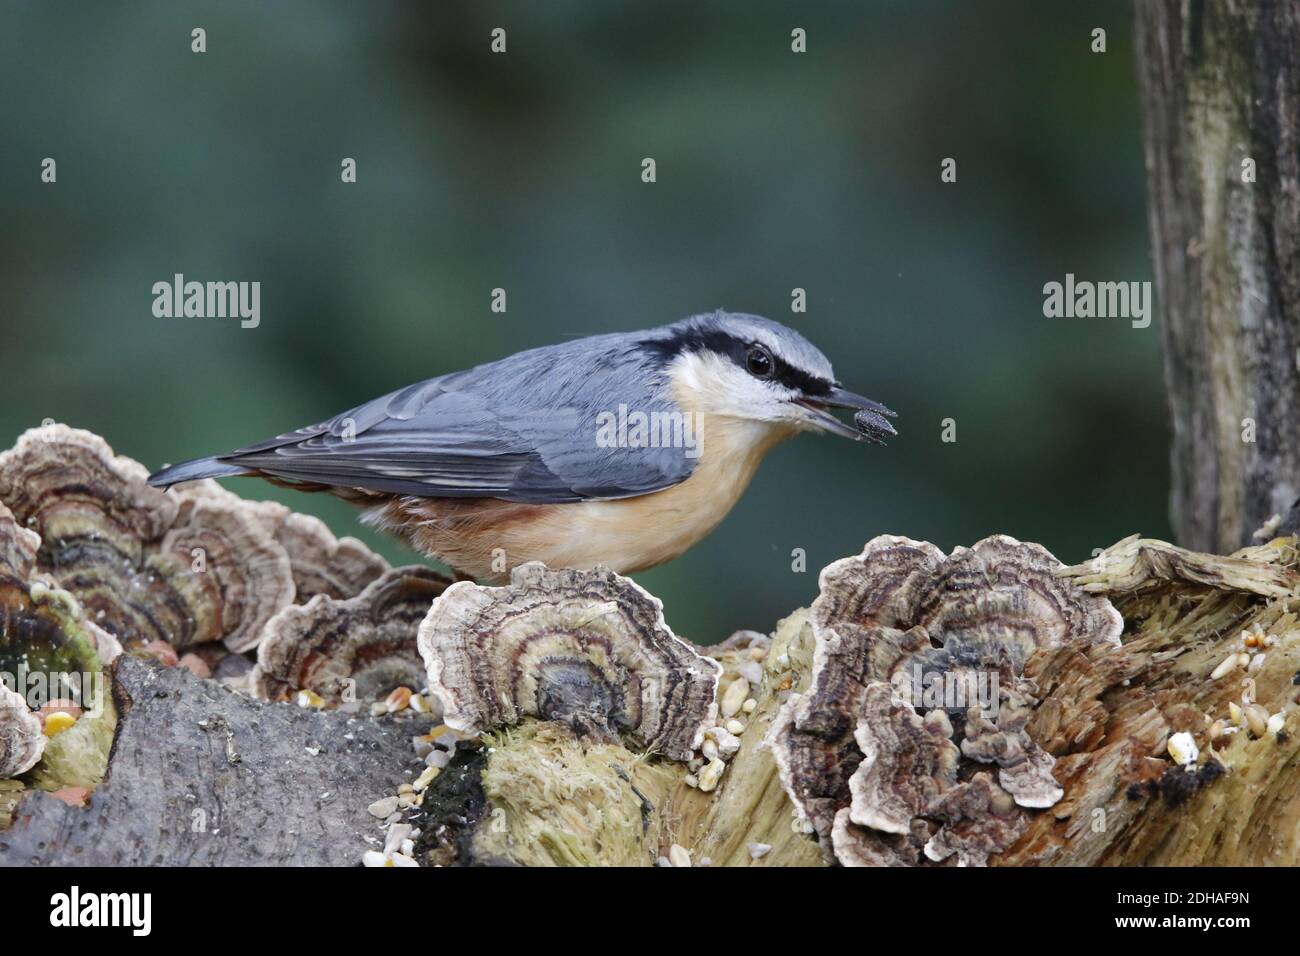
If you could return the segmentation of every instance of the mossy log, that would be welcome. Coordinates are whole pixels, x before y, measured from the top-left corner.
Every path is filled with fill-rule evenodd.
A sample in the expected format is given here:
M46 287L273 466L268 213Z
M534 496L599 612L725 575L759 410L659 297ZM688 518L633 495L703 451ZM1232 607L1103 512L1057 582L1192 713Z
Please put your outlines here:
M1054 774L1065 795L1054 807L1035 812L1015 845L988 860L991 865L1251 865L1300 863L1300 732L1294 713L1300 681L1300 599L1294 539L1286 538L1227 557L1198 554L1135 536L1119 543L1092 561L1061 572L1088 591L1108 595L1125 619L1123 645L1064 646L1035 653L1025 670L1042 692L1028 732L1056 760ZM762 663L762 680L749 691L758 704L715 791L688 786L688 765L654 759L605 742L587 746L562 726L532 721L492 736L435 783L425 802L426 826L419 850L425 862L472 864L651 864L668 860L674 844L688 853L693 865L823 866L822 852L799 824L763 737L784 698L807 689L815 646L808 612L800 610L779 623ZM1285 721L1280 731L1233 722L1229 705L1242 706L1242 696ZM1211 677L1228 655L1241 653L1243 633L1260 635L1260 664ZM1190 768L1175 764L1166 752L1170 736L1189 732L1200 748L1200 760ZM745 648L724 648L713 655L733 674L747 657Z
M991 865L1216 865L1300 863L1300 732L1294 713L1300 678L1300 579L1294 538L1283 538L1228 558L1191 553L1160 542L1131 538L1063 574L1087 591L1107 595L1124 617L1123 644L1064 645L1031 655L1025 671L1041 690L1028 732L1055 760L1053 772L1065 796L1049 809L1034 810L1015 844L988 859ZM114 694L120 716L106 778L83 809L31 790L16 803L12 827L0 834L0 859L7 863L200 864L355 864L385 836L367 807L421 773L410 743L414 724L251 701L210 681L126 655L114 667ZM652 865L670 860L717 866L822 866L827 857L796 813L763 738L785 700L807 689L817 647L809 611L800 609L779 623L774 632L699 649L720 661L726 680L744 674L754 706L742 715L746 726L714 790L702 790L687 763L636 752L615 741L583 738L562 724L532 719L460 743L447 766L402 820L418 828L411 858L424 865ZM1166 752L1170 736L1191 733L1201 752L1191 770L1176 764ZM1267 729L1229 716L1243 696L1282 721ZM1251 668L1219 666L1242 650L1244 633L1256 647Z

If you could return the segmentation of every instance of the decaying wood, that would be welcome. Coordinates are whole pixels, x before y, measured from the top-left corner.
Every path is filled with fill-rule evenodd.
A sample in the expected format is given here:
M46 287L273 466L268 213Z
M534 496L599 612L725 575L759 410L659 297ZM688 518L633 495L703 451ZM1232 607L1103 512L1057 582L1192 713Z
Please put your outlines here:
M1271 515L1285 515L1300 496L1300 361L1295 320L1300 304L1300 4L1267 0L1231 0L1191 4L1174 0L1138 0L1137 9L1138 72L1142 97L1150 218L1173 435L1171 510L1178 541L1187 547L1223 553L1241 546Z
M426 799L424 829L427 862L472 864L512 863L527 865L650 865L667 856L673 843L690 849L694 862L708 861L713 865L822 865L818 846L792 826L792 806L781 785L770 752L760 746L762 736L786 694L806 680L811 670L813 644L806 611L799 611L779 624L764 663L764 681L751 692L757 702L740 750L730 762L716 791L704 792L687 784L688 767L680 762L653 760L612 743L585 744L560 727L536 722L491 737L473 764L470 780L462 773L443 773Z
M1056 806L1033 813L1019 841L989 861L993 865L1300 864L1300 592L1295 539L1285 538L1226 557L1186 552L1164 542L1130 538L1064 574L1089 591L1108 595L1126 620L1122 646L1068 644L1035 652L1025 668L1041 694L1028 732L1055 760L1054 775L1066 794ZM114 696L120 716L107 776L85 808L68 806L44 792L27 793L15 807L12 827L0 833L0 860L12 864L356 864L384 835L366 806L417 777L422 768L410 744L429 719L392 720L256 702L185 671L127 655L114 668ZM815 642L807 611L797 611L777 626L747 693L755 700L736 752L713 791L688 784L688 764L636 752L608 739L583 739L567 725L532 719L463 744L405 820L421 830L412 857L424 865L650 865L686 851L695 866L821 866L823 853L796 817L763 739L782 701L809 686ZM1211 725L1225 721L1244 695L1285 720L1282 729L1255 734L1244 727L1211 743ZM1210 676L1250 631L1268 639L1261 666ZM739 643L712 649L725 672L755 674L753 648ZM1202 752L1191 772L1174 764L1166 750L1171 734L1191 732Z
M1067 792L1063 803L1036 817L1027 835L998 862L1004 864L1255 865L1300 863L1300 726L1295 714L1300 668L1300 604L1294 539L1285 538L1230 558L1182 553L1161 542L1126 541L1070 573L1093 590L1106 590L1127 621L1121 652L1062 650L1033 659L1027 671L1047 696L1030 731L1057 757L1056 776ZM1287 717L1284 731L1256 736L1243 728L1208 749L1209 728L1249 691L1262 708ZM1237 667L1215 680L1210 676L1250 629L1275 637L1277 643L1263 651L1263 666L1251 673ZM1172 765L1164 753L1170 734L1191 731L1204 751L1199 769L1191 773ZM1137 554L1141 565L1156 570L1144 585L1135 581L1129 556Z
M28 792L14 809L12 827L0 832L0 861L13 865L354 865L382 833L366 806L419 772L409 737L428 728L426 719L378 719L257 702L180 668L165 668L150 660L124 655L113 668L113 688L120 719L106 777L85 808L70 806L41 791Z
M1300 603L1294 539L1282 539L1228 558L1187 552L1163 542L1129 538L1087 563L1064 572L1091 591L1108 594L1125 617L1124 645L1066 646L1036 653L1026 669L1043 694L1029 732L1056 759L1055 776L1066 793L1059 805L1035 813L1025 834L992 865L1219 865L1300 863L1300 721L1294 714L1300 679ZM781 699L806 687L812 659L812 636L805 612L798 612L780 624L763 665L763 682L750 690L759 704L716 791L707 794L685 784L688 768L601 744L591 748L533 725L495 737L470 770L435 783L427 806L476 807L471 813L441 813L451 827L426 826L425 862L560 864L577 862L651 865L678 843L697 865L822 865L817 845L797 827L762 737ZM1252 687L1253 697L1267 712L1286 714L1285 730L1256 736L1244 728L1210 745L1210 728ZM1255 629L1274 638L1257 670L1236 669L1214 681L1209 674ZM1167 753L1168 738L1179 731L1191 732L1203 751L1193 771L1174 765Z

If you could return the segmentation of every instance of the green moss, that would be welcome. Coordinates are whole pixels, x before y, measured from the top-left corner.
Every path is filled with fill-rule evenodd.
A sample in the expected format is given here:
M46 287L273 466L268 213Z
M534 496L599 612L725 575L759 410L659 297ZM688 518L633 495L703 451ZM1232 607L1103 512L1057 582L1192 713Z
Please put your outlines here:
M93 790L99 786L106 772L116 724L116 714L110 694L105 694L105 705L98 713L85 715L73 726L49 740L40 761L24 778L33 786L48 792L66 787L83 787Z
M103 667L84 629L81 608L68 592L33 584L30 600L8 600L0 609L0 671L9 674L70 674L99 673Z
M68 592L35 583L27 596L17 587L8 588L0 605L0 671L12 678L20 695L32 693L48 701L74 695L84 714L74 726L50 739L38 764L22 778L30 785L49 792L73 785L93 789L104 779L116 724L116 715L108 689L110 683L86 630L81 607ZM75 680L76 695L61 680Z
M681 778L681 764L663 765L634 754L619 745L583 741L559 724L531 721L486 739L489 755L482 778L490 810L475 834L474 853L479 858L503 858L519 864L537 866L652 865L659 853L660 825L658 810L664 803L668 792Z

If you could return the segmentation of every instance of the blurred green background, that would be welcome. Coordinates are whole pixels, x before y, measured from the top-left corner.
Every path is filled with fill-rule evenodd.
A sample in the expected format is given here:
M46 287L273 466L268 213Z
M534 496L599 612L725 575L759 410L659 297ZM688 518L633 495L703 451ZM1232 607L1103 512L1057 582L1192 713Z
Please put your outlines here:
M407 383L571 336L648 327L717 307L762 313L796 326L830 355L844 383L896 408L901 436L884 449L806 435L777 449L721 528L681 559L637 578L664 600L671 625L704 644L745 626L762 630L816 594L817 569L886 531L953 546L999 531L1041 542L1070 563L1134 531L1166 537L1167 426L1155 325L1139 331L1121 319L1044 319L1042 285L1070 273L1096 280L1150 280L1129 5L1055 2L401 3L4 3L0 39L0 350L0 446L47 417L93 430L150 467L232 447L310 422ZM151 285L178 272L195 279L262 282L262 326L244 331L235 320L153 318ZM349 505L240 478L227 484L242 495L278 498L409 563L412 554L357 525ZM791 288L807 289L808 313L791 315ZM357 158L359 182L340 182L341 158ZM940 183L942 158L958 159L958 183ZM492 28L507 29L508 53L489 52ZM489 311L492 288L508 290L508 313ZM40 161L56 158L58 183L40 183ZM808 53L790 52L791 28L807 30ZM207 29L208 53L189 51L193 27ZM1089 52L1092 28L1107 29L1107 53ZM640 160L657 160L658 183L640 182ZM957 443L941 443L941 419L957 420ZM792 572L793 548L807 549L807 572Z

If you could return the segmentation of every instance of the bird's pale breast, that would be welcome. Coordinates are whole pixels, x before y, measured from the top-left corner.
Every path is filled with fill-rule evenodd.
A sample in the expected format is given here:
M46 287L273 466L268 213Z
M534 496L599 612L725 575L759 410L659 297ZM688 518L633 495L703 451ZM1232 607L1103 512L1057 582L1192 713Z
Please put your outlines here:
M702 451L691 476L666 490L631 498L542 505L514 503L493 499L452 499L398 498L369 510L366 520L404 537L413 547L477 579L491 581L507 580L510 568L529 561L541 561L552 567L587 568L600 563L622 573L646 569L673 559L704 537L722 520L743 493L767 450L792 433L786 428L718 416L702 416Z

